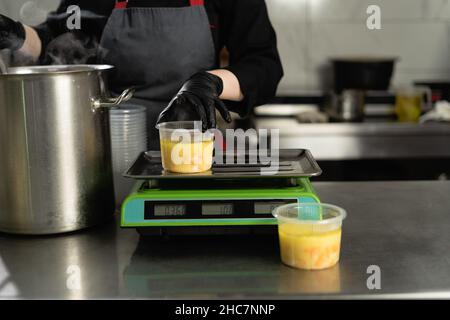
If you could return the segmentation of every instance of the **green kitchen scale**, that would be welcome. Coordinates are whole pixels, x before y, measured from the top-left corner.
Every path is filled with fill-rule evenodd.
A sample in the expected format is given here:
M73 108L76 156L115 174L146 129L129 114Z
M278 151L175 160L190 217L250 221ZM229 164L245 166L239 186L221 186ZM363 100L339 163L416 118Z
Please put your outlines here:
M269 163L264 162L259 156L254 157L248 152L233 155L234 162L224 155L220 165L216 159L211 171L195 174L180 174L163 171L160 152L152 151L142 153L124 176L138 181L122 205L121 216L121 227L136 228L142 235L186 235L261 233L274 232L277 221L272 215L273 208L290 203L320 202L311 184L310 177L321 175L321 170L309 151L302 149L290 149L288 150L279 150L278 161ZM262 153L255 151L259 154L271 155ZM249 159L257 159L256 162Z

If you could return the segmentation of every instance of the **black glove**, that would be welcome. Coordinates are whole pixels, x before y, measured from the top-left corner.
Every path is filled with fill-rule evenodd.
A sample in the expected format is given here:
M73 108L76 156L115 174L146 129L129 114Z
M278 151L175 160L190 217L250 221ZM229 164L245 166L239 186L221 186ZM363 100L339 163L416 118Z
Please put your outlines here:
M223 89L223 83L220 77L206 72L201 72L194 75L186 82L164 110L160 114L156 124L165 122L178 121L202 121L202 126L204 131L210 128L216 128L216 116L215 109L217 108L223 119L228 122L231 122L231 117L227 108L219 97Z
M0 15L0 50L5 49L16 50L21 48L25 40L25 31L24 27L20 22L16 22L13 20L1 14Z

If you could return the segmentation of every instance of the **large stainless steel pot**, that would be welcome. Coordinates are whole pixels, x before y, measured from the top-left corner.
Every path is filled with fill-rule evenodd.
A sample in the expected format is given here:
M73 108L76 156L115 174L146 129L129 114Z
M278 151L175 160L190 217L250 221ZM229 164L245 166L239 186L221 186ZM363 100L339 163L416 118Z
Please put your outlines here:
M0 181L0 231L23 234L51 234L79 230L103 222L114 214L114 194L112 178L109 132L108 106L113 106L132 97L132 90L127 90L117 98L111 98L107 86L107 74L113 67L105 65L75 65L71 66L46 66L10 68L8 74L0 75Z

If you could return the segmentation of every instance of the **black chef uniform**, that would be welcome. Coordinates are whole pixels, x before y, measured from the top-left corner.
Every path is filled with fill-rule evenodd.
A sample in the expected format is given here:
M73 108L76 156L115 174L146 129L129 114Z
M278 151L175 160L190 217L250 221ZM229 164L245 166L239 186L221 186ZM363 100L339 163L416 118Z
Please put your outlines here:
M96 62L111 64L117 68L111 82L112 91L118 93L129 87L137 87L134 101L147 106L149 135L149 140L155 140L154 124L158 115L189 77L198 72L218 68L220 51L224 46L228 49L230 56L230 64L226 69L230 70L238 79L245 98L240 102L226 102L229 109L243 116L248 115L252 107L264 103L274 95L279 81L283 73L276 45L276 37L268 16L264 0L131 0L127 1L105 0L63 0L58 9L48 17L47 21L36 28L43 43L42 59L45 55L45 49L49 42L65 32L76 32L99 39L100 47ZM78 5L81 9L81 30L73 31L67 30L65 12L70 5Z

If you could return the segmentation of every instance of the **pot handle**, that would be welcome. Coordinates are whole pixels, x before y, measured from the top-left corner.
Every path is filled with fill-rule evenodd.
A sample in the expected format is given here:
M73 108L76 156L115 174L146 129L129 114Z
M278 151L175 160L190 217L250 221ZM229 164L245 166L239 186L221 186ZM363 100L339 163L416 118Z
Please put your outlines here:
M125 102L131 99L134 94L135 90L134 88L129 88L125 90L119 95L120 96L114 98L98 99L94 99L93 98L92 103L94 110L101 108L115 107L119 105L120 103Z

